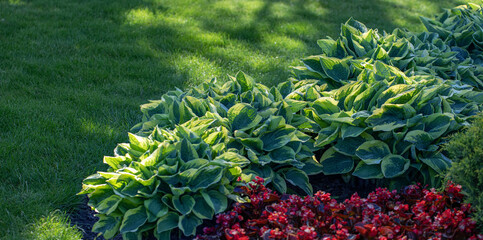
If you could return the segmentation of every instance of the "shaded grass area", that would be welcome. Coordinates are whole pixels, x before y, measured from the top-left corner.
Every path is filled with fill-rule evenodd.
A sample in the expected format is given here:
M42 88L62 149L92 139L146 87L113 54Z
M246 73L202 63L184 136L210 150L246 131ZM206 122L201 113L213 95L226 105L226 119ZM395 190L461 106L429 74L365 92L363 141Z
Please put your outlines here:
M424 28L418 19L419 15L430 17L441 9L463 4L462 0L365 0L228 0L224 1L206 0L201 1L135 0L104 1L88 0L56 1L52 0L0 0L0 174L2 181L0 191L0 239L26 239L26 227L56 209L72 210L82 199L74 195L80 190L82 179L98 170L106 170L101 157L110 154L117 143L127 141L127 130L140 119L139 105L175 87L186 88L216 76L224 76L242 70L261 82L270 85L286 80L289 75L289 66L299 64L300 57L319 53L315 41L326 36L336 37L341 23L352 17L380 30L390 31L396 27L404 27L416 32Z

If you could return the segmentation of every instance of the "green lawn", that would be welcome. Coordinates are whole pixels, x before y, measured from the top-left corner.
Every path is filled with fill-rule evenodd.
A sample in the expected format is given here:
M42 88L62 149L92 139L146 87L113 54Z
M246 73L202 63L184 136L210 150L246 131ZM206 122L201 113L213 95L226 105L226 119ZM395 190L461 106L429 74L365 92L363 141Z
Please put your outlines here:
M399 26L414 31L424 29L417 16L432 16L443 8L452 7L466 2L461 0L228 0L124 0L110 1L88 0L0 0L0 173L2 180L0 187L0 239L17 239L34 238L34 234L26 235L34 229L50 229L34 226L60 217L49 217L57 209L67 211L76 207L82 198L75 195L80 189L82 179L98 170L106 170L101 157L111 154L117 143L126 141L129 128L140 119L139 105L175 87L186 88L216 76L223 78L242 70L261 82L270 85L286 80L290 74L288 66L298 64L300 57L319 53L315 40L328 36L336 37L341 24L351 16L369 26L389 31Z

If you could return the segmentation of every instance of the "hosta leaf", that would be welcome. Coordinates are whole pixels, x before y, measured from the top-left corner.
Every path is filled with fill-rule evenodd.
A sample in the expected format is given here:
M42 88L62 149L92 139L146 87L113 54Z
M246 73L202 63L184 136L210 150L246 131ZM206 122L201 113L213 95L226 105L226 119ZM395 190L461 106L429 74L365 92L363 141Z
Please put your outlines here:
M288 168L290 169L283 170L282 173L285 179L293 185L298 187L305 191L308 195L312 195L313 194L313 190L308 178L306 174L301 170L294 168Z
M406 104L385 104L380 108L375 110L371 116L366 119L366 123L373 125L375 131L391 131L397 128L403 127L406 123L406 119L408 119L414 116L416 112L410 105ZM378 125L383 126L378 129Z
M320 57L320 59L321 65L325 73L332 79L339 82L339 81L348 79L348 78L350 74L350 68L346 60L336 59L338 58L324 57Z
M145 166L153 166L157 164L160 157L162 153L162 152L161 148L158 148L152 152L149 156L141 161L141 164Z
M340 153L351 156L355 156L357 148L367 141L367 140L361 137L350 137L337 141L337 145L334 145L334 149L338 151Z
M178 196L174 195L172 199L173 207L174 205L175 209L183 215L189 214L192 210L195 204L194 198L189 195Z
M197 234L196 233L196 227L202 224L202 220L197 217L193 214L188 214L190 215L184 215L179 218L179 227L185 236L189 236Z
M311 71L315 72L322 75L325 75L322 67L320 61L320 57L322 56L308 56L310 57L303 58L302 61L304 63L305 67Z
M443 135L448 129L450 125L451 119L452 118L450 115L442 114L433 114L431 115L426 117L423 121L425 125L424 130L434 139L436 139Z
M252 90L255 84L255 82L252 78L241 71L239 71L236 76L236 81L239 85L240 84L242 92L246 92Z
M377 164L375 165L369 165L365 163L362 161L360 161L352 174L353 175L360 178L365 179L379 179L384 178L384 176L381 170L381 166Z
M440 154L436 154L429 157L419 157L419 161L420 160L431 168L438 173L443 173L443 172L451 167L451 160L447 158L443 155L439 153Z
M231 124L233 130L242 130L252 128L256 126L262 119L262 117L258 115L257 110L249 105L244 103L239 103L231 107L228 111L228 118Z
M260 177L266 179L267 183L272 179L273 179L275 173L274 173L273 169L269 166L262 166L258 164L252 164L249 169L245 169L244 172L245 174L249 174L254 173L255 175Z
M368 141L359 146L356 150L355 155L357 155L363 161L367 164L370 165L375 164L379 164L382 160L385 157L391 153L388 145L385 143L379 140L371 140L373 141Z
M293 91L293 83L290 81L285 81L277 85L277 89L278 88L280 93L282 94L283 98L284 98L288 95Z
M217 159L221 159L231 163L231 166L239 166L243 168L244 167L250 164L250 161L245 157L237 153L231 152L226 152L215 158Z
M310 106L314 108L318 115L327 114L337 113L340 112L340 108L337 106L338 102L332 98L326 97L320 97L322 98L318 98L317 100L310 104Z
M210 162L209 160L203 159L193 159L181 165L181 166L178 171L179 172L183 172L189 169L197 170L209 164Z
M308 175L315 175L321 173L323 170L323 166L312 158L307 158L302 161L304 164L303 168L301 170L305 172Z
M246 147L247 147L256 152L261 152L263 149L263 141L259 138L238 138L239 141Z
M122 199L120 196L116 195L112 195L107 198L103 200L96 206L96 210L100 213L108 215L112 213L112 212L116 210L118 205Z
M146 199L148 200L144 201L144 205L148 212L152 215L157 218L159 218L167 214L169 210L167 206L162 202L161 198L157 197L159 198L153 197L155 198Z
M319 161L322 166L322 172L327 175L340 174L348 173L349 172L353 169L354 165L354 159L351 157L336 152L334 148L329 148L327 151L326 150Z
M409 159L407 159L399 155L392 155L392 154L387 156L382 160L381 164L381 168L382 172L386 178L391 178L399 176L405 172L409 167L410 163Z
M123 233L122 235L122 239L125 240L142 240L142 233L140 232L126 232L128 233Z
M123 167L123 165L127 165L125 164L129 162L126 161L126 157L122 156L113 157L105 156L104 155L103 162L103 163L108 164L111 168L112 166L113 170L117 170Z
M140 206L133 209L128 210L124 215L124 216L120 229L120 233L134 232L138 230L139 226L140 227L147 222L147 215L146 210L144 206Z
M194 146L185 138L181 141L180 148L180 150L179 155L180 153L180 157L183 161L187 162L191 160L199 158L198 154Z
M144 152L148 150L150 143L149 145L149 141L147 138L143 137L130 133L128 133L129 136L130 146L132 149L137 151Z
M289 142L290 142L292 138L294 135L295 129L286 127L285 128L277 129L277 130L264 133L260 138L263 142L263 150L267 151L271 151L275 149L279 148L285 145Z
M117 217L107 216L103 214L99 214L101 215L98 215L99 219L93 226L92 228L92 232L102 233L104 238L109 239L113 238L117 233L121 224L121 217Z
M192 113L199 117L204 116L207 110L207 105L206 105L200 100L194 97L190 96L185 96L183 100L184 105L190 109ZM188 118L188 120L190 119L192 118Z
M304 108L308 104L306 103L308 102L304 101L289 99L285 99L285 102L290 106L290 110L294 113L296 113Z
M399 42L395 42L391 47L388 53L391 58L402 58L406 56L408 54L409 50L409 42L407 41L397 41Z
M366 128L358 127L345 124L341 126L341 135L342 139L352 137L356 137L358 136L366 130Z
M179 221L179 215L173 212L170 212L160 218L159 219L157 222L157 232L160 233L168 231L177 227L178 227Z
M271 159L272 162L283 163L287 161L295 160L295 153L293 149L287 146L283 146L283 147L273 150L269 155Z
M314 144L315 147L322 147L329 144L333 142L337 139L339 132L339 127L333 124L329 127L323 129L319 132L317 137L315 138L316 142Z
M276 190L281 193L283 194L286 193L287 189L286 183L282 176L276 173L275 172L273 179L271 183L272 183L275 189Z
M212 219L214 214L214 211L212 207L210 207L201 195L196 195L194 196L195 204L192 211L198 218L203 219Z
M333 57L342 58L346 57L346 52L340 40L334 41L336 40L328 39L321 39L317 41L317 43L322 50L323 53L330 57ZM318 64L319 64L320 67L320 61Z
M227 197L221 193L217 191L212 190L210 191L201 191L201 193L207 204L215 210L215 214L217 214L226 210L227 206Z
M420 130L415 130L408 132L404 139L406 141L411 143L415 145L415 147L419 150L427 150L428 148L431 144L434 139L433 138L430 134L424 131Z
M159 240L171 240L171 230L166 231L158 233L157 230L153 233L153 234L156 239Z
M192 191L195 192L201 189L205 189L214 184L217 184L220 180L223 174L223 168L218 166L207 166L198 170L196 173L191 179L188 184Z

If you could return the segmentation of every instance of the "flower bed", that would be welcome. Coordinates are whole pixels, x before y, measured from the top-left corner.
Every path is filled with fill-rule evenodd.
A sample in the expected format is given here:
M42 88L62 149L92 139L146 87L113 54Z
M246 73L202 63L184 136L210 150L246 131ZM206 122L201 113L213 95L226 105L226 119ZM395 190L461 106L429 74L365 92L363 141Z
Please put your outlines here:
M235 203L231 211L216 215L216 227L205 227L204 235L200 235L195 239L202 240L224 239L230 240L269 239L292 239L307 240L320 239L327 240L350 239L467 239L483 239L483 234L477 234L475 221L470 218L471 208L469 204L464 204L460 186L450 183L446 187L444 191L439 192L434 189L425 189L418 185L411 185L404 188L400 193L381 188L369 194L367 198L361 198L356 194L340 204L327 193L320 191L311 196L302 197L295 195L280 195L265 187L261 178L257 179L241 188L242 194L250 199L247 203Z

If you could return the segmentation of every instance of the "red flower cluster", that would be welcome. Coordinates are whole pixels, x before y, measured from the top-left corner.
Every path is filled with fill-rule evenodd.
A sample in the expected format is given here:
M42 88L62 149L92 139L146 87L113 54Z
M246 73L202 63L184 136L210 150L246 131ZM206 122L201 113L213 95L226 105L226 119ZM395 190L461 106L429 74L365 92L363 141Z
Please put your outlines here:
M300 197L295 195L279 195L263 186L263 179L258 178L242 188L242 193L248 195L251 201L247 203L235 203L232 211L217 215L216 219L217 227L205 228L203 235L196 236L198 240L224 239L231 240L270 239L307 240L376 239L382 240L393 239L430 239L434 240L449 239L460 239L483 240L483 235L476 232L476 223L467 216L471 213L470 205L462 203L461 187L450 183L443 192L424 189L419 185L412 185L407 187L400 193L380 188L369 194L367 198L360 198L356 193L350 198L341 203L331 198L329 193L319 191L313 196Z

